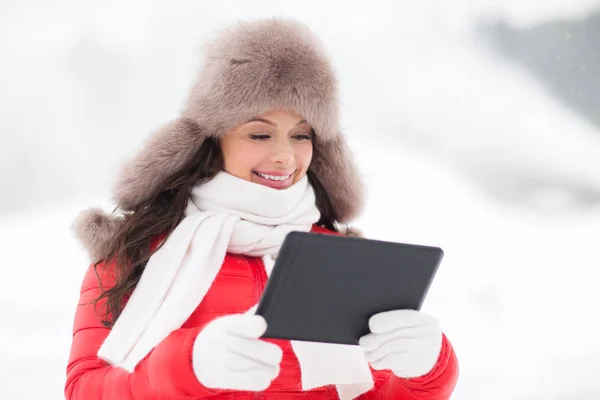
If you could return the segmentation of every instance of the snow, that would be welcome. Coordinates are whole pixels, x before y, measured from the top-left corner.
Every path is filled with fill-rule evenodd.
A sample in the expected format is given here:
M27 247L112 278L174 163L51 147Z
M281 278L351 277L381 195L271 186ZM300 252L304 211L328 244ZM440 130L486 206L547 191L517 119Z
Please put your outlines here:
M370 205L360 223L369 237L413 243L440 245L445 251L445 257L423 310L437 316L454 345L461 362L461 379L454 398L461 399L492 399L593 399L600 394L596 364L600 349L597 339L600 329L600 321L595 316L600 302L598 279L597 242L600 232L600 210L570 216L536 217L516 209L505 209L481 196L461 178L433 159L381 146L364 153L363 165L369 166Z
M198 40L223 22L268 15L291 15L306 21L321 35L332 53L342 81L344 127L368 187L368 200L364 215L355 224L371 238L440 246L446 254L423 310L436 316L455 347L462 368L454 400L509 400L600 399L597 360L600 356L599 282L598 241L600 237L600 208L579 208L567 191L536 192L527 207L507 206L481 189L487 186L508 193L512 178L539 174L551 181L569 180L600 191L600 136L597 130L549 96L528 74L493 56L473 35L476 18L503 17L520 26L588 13L598 2L468 0L415 4L387 1L334 4L317 1L217 2L208 13L194 0L149 5L145 2L103 2L101 6L63 0L51 4L33 1L7 7L0 12L0 44L8 57L1 58L0 103L5 107L0 134L17 132L9 147L0 146L0 171L20 171L1 182L13 192L29 195L10 203L14 196L3 196L0 202L15 206L15 211L0 215L0 254L4 277L0 284L0 399L61 399L70 343L71 325L83 273L87 267L86 255L72 237L69 225L79 210L95 205L107 205L108 187L118 163L135 149L142 137L176 113L193 73Z

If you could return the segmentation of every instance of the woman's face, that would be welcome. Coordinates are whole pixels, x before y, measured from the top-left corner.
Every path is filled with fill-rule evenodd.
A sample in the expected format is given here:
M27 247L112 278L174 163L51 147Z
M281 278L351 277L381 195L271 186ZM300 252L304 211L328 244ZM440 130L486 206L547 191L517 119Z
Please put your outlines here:
M312 133L312 127L301 117L285 111L270 111L234 128L227 131L222 139L221 144L224 160L224 170L230 174L245 180L278 189L285 189L297 182L305 175L311 161L313 152Z

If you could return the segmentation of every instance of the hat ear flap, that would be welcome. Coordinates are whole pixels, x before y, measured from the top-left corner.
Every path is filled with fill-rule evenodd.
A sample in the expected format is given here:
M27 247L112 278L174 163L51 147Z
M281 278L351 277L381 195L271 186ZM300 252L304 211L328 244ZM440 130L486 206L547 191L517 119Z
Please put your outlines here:
M312 163L309 168L323 186L330 200L337 221L341 223L345 223L349 222L358 216L362 211L364 199L363 198L362 182L356 169L350 149L348 147L342 134L334 135L334 139L324 142L316 142Z
M112 238L117 234L124 221L122 217L106 213L99 208L90 208L79 213L73 222L71 227L76 238L87 252L91 262L97 262L103 259L108 255Z
M166 180L184 168L198 151L203 142L202 132L195 122L186 118L179 118L165 124L144 143L142 149L128 162L122 168L114 189L115 200L121 209L131 211L148 200L159 191L164 190Z

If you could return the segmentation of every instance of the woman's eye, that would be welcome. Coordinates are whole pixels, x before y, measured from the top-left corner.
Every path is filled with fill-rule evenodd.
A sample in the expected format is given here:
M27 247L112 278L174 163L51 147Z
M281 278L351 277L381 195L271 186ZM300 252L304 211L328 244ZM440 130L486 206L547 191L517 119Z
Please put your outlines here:
M266 134L251 134L250 137L253 140L258 140L258 141L262 140L266 140L270 138L270 135Z
M307 134L299 134L294 136L295 139L303 141L307 140L311 140L311 135Z

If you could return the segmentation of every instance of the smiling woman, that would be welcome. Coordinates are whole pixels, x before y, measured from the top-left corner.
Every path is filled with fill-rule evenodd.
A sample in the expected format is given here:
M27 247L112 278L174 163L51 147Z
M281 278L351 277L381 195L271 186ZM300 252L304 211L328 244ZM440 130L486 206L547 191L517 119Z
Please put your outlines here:
M268 326L263 317L246 312L258 304L269 276L265 264L277 256L288 233L297 231L341 235L362 207L362 186L350 152L339 127L339 109L336 77L323 46L307 26L292 20L270 19L237 24L209 45L205 63L180 117L160 128L133 159L124 166L116 191L119 215L107 215L95 209L83 213L75 223L80 237L89 250L92 260L83 283L74 325L72 350L67 369L66 396L68 400L139 399L187 400L212 399L322 400L349 399L447 400L456 385L458 370L455 352L434 318L420 313L395 312L373 315L370 333L363 345L343 348L325 343L261 339Z
M239 178L276 189L287 189L305 176L312 159L313 149L312 134L312 127L301 117L289 112L281 110L275 110L266 113L230 130L225 133L221 141L221 147L224 160L224 170L229 173Z

